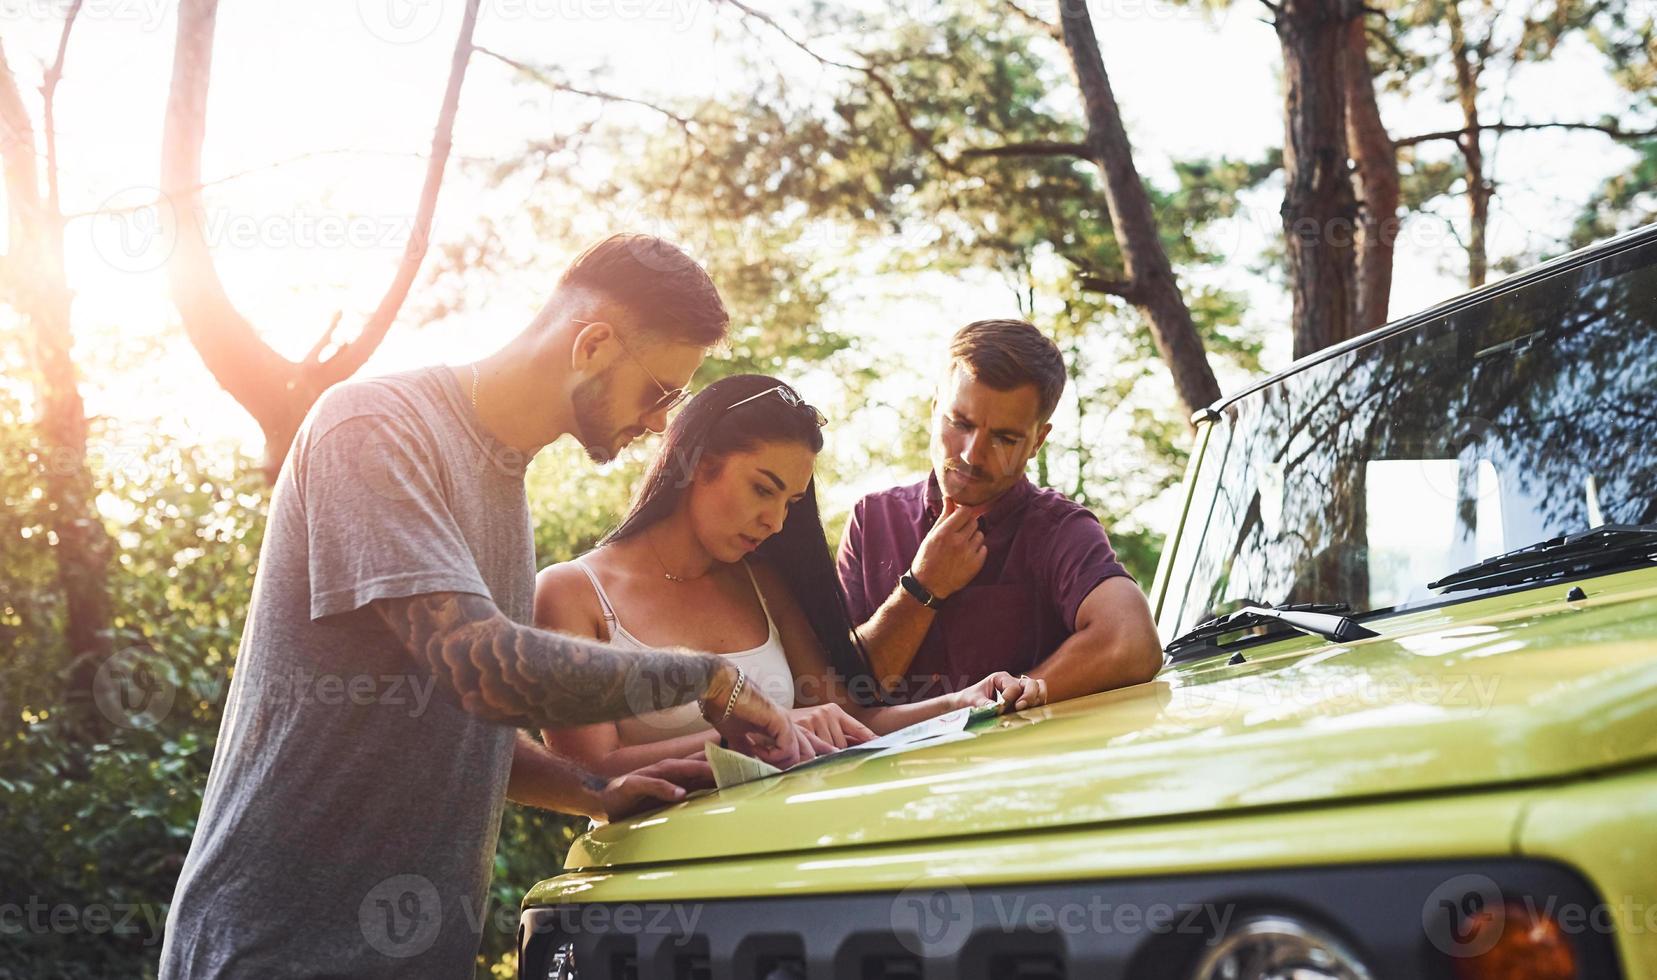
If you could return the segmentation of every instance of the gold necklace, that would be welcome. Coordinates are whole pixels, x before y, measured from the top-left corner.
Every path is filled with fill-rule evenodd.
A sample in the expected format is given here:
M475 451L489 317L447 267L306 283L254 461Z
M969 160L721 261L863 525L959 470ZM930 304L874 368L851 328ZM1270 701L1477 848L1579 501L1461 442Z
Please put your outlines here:
M647 545L663 571L664 578L675 583L684 583L698 579L703 576L688 578L675 575L669 570L652 541L650 531L646 530L643 535Z
M479 369L475 363L471 365L472 376L471 397L471 405L475 412L477 409L477 403L479 380Z

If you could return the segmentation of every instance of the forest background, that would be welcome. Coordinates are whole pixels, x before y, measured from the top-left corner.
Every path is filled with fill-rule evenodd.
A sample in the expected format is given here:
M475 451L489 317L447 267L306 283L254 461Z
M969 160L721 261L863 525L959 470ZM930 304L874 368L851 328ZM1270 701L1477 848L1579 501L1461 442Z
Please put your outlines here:
M1139 580L1150 582L1183 464L1191 412L1292 360L1549 257L1657 218L1657 5L1650 0L1216 0L901 0L756 5L735 0L362 0L352 3L218 5L213 0L0 0L0 160L5 170L0 335L0 901L73 912L0 937L0 977L152 976L167 902L194 828L259 549L271 476L319 392L349 376L476 359L522 329L577 249L614 229L653 232L680 242L709 267L735 317L732 341L697 378L756 370L789 378L833 419L817 475L834 537L857 495L923 474L932 367L950 331L983 316L1028 317L1064 349L1073 379L1030 476L1094 508ZM599 471L567 444L540 453L529 474L539 562L559 561L588 548L619 515L654 440ZM511 976L516 904L528 885L559 870L573 820L510 807L501 834L478 976Z

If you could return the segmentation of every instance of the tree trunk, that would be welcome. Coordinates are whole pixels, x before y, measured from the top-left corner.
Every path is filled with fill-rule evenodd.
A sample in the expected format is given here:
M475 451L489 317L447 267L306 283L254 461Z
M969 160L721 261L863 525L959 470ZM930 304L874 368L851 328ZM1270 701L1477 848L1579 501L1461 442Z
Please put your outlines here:
M183 0L179 8L174 68L166 113L161 165L162 217L176 224L176 240L169 261L169 278L186 333L216 380L257 420L266 440L262 470L273 481L305 415L324 390L356 372L385 338L405 300L426 253L438 194L452 142L453 125L470 53L480 0L467 0L412 231L393 279L381 301L354 339L336 343L337 316L303 360L295 362L281 356L261 339L253 324L236 309L219 280L206 237L201 170L217 0Z
M93 707L96 673L113 651L108 573L112 542L96 510L96 488L87 458L88 427L72 355L71 294L66 281L62 216L53 193L41 198L33 125L24 108L9 64L0 48L0 123L11 135L1 143L9 214L9 250L4 260L9 302L30 322L33 358L38 371L39 432L44 452L44 480L58 581L65 599L65 640L69 659L65 694L72 713L71 725L90 737L106 727ZM55 189L55 145L50 110L54 77L62 71L62 44L57 62L47 71L47 184ZM65 45L73 12L65 26Z
M1470 222L1468 244L1468 287L1477 287L1486 283L1488 263L1486 235L1492 191L1485 178L1481 139L1482 132L1477 103L1480 69L1474 64L1465 33L1458 0L1450 0L1446 8L1458 99L1464 117L1464 132L1456 139L1464 159Z
M1098 286L1125 298L1146 312L1157 349L1169 368L1177 394L1188 416L1219 399L1219 387L1159 236L1149 197L1133 163L1132 151L1107 74L1086 4L1078 2L1060 3L1061 31L1084 101L1088 125L1087 144L1090 155L1103 172L1105 198L1127 276L1124 282Z
M1357 241L1357 274L1354 330L1360 334L1387 323L1393 271L1395 244L1400 224L1397 213L1401 197L1396 149L1380 118L1368 53L1368 41L1362 16L1353 18L1347 27L1345 57L1343 65L1348 138L1357 173L1361 201Z
M1286 133L1284 156L1286 191L1282 212L1293 298L1294 357L1302 357L1355 335L1355 267L1356 205L1349 169L1342 65L1349 23L1359 15L1354 0L1285 0L1276 7L1275 26L1283 53L1286 88Z

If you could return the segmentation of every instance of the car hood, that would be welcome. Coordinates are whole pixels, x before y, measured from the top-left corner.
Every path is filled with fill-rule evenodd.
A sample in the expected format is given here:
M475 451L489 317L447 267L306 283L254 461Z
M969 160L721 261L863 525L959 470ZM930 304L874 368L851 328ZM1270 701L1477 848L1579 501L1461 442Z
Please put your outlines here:
M571 869L662 863L1031 830L1518 783L1561 777L1657 757L1657 568L1580 581L1590 598L1569 602L1562 584L1365 621L1381 636L1342 645L1302 636L1246 650L1248 663L1228 665L1225 655L1166 669L1150 683L995 719L938 743L884 756L853 754L596 829L575 842L566 865Z

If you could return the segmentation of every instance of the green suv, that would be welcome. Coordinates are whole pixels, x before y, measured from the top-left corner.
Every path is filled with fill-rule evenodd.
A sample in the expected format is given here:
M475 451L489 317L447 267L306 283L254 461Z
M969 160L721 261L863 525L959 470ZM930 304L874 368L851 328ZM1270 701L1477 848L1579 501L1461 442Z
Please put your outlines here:
M845 756L597 829L575 842L564 874L538 884L523 901L519 971L524 978L1128 978L1132 980L1319 980L1323 978L1657 978L1657 226L1561 258L1294 364L1289 370L1200 413L1181 506L1151 592L1169 663L1152 683L976 723L961 733L902 751Z

